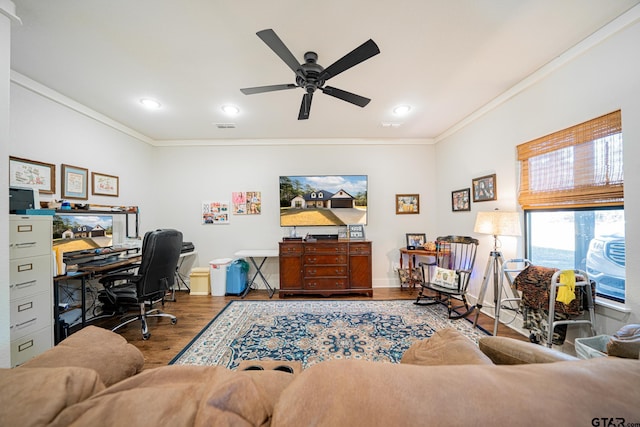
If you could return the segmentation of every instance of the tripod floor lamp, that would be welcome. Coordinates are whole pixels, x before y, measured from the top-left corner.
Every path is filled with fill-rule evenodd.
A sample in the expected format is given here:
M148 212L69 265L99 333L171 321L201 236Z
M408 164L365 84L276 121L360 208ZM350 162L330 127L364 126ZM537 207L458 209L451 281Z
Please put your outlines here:
M494 246L487 261L483 280L476 305L476 313L474 323L474 327L477 325L478 317L484 302L486 291L490 280L493 279L493 290L494 306L497 310L501 293L499 277L504 261L500 248L498 236L521 236L521 230L519 216L517 212L511 212L495 210L487 212L478 212L474 228L474 232L484 234L493 235L494 241ZM507 276L509 283L512 278Z

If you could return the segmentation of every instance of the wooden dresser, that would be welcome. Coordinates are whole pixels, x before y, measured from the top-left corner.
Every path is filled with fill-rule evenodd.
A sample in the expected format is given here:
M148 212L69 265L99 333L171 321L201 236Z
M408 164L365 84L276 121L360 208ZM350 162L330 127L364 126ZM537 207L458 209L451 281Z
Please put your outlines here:
M371 241L351 241L319 240L314 242L296 241L279 242L280 284L279 295L316 294L327 296L334 294L362 293L372 297L372 274Z

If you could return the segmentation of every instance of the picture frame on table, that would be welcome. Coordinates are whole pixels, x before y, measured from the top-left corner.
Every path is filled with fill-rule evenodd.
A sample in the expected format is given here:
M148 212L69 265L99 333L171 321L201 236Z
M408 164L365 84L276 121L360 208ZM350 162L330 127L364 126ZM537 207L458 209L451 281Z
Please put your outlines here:
M99 195L117 197L119 196L119 177L111 175L95 172L91 172L92 182L92 195Z
M362 224L351 224L349 225L348 226L348 238L351 240L364 240L365 238L365 234L364 225Z
M61 176L62 180L61 187L61 197L64 199L75 199L88 200L88 169L70 165L62 164L61 167Z
M426 242L426 233L406 233L406 245L407 249L411 250L416 249L423 247Z
M481 202L486 201L497 200L497 191L496 174L492 174L472 179L473 198L473 202Z
M452 191L452 211L454 212L467 211L471 211L470 196L470 188L466 188L464 189Z
M396 194L396 214L419 214L420 212L419 194Z
M37 189L39 193L46 194L51 194L55 193L55 165L43 162L10 156L9 159L9 186L26 187Z

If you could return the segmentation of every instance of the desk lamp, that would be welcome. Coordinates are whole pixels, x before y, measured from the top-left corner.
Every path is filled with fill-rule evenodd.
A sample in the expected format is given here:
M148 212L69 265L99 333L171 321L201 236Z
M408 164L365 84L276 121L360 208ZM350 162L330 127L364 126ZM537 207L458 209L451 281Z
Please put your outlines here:
M496 311L500 293L499 284L499 274L504 263L504 259L499 249L498 236L521 236L521 228L518 212L501 211L497 210L486 212L478 212L474 228L474 232L484 234L493 235L494 241L494 246L489 258L487 264L476 307L476 314L474 324L476 326L479 314L482 307L490 276L493 276L494 300Z

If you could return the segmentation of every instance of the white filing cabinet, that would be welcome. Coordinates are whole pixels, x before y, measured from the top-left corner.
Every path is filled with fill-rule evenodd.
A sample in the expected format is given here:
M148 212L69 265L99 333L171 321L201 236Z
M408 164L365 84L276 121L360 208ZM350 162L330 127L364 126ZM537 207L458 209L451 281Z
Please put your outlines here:
M53 288L52 265L52 216L32 216L10 215L10 310L11 366L14 367L23 363L53 346Z

